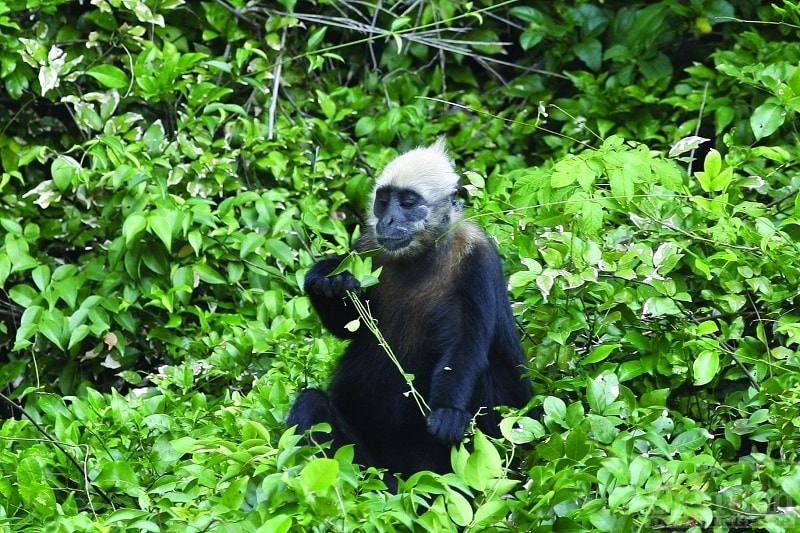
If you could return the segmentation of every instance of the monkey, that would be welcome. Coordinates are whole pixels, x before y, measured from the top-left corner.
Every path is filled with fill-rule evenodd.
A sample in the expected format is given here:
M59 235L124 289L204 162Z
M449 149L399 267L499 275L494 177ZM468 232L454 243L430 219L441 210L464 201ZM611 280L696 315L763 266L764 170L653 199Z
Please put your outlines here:
M406 477L423 470L444 473L451 471L450 450L464 439L473 418L478 429L490 436L500 437L498 405L524 409L532 397L532 386L526 374L526 362L506 288L500 256L491 238L473 222L465 220L458 197L459 179L442 137L433 144L408 151L389 162L376 179L361 236L353 246L357 252L380 250L373 257L373 266L382 268L377 284L364 289L353 275L346 271L331 276L346 256L336 255L319 260L308 272L303 285L323 325L333 334L350 341L334 370L327 392L310 387L299 394L286 420L301 433L322 422L330 424L331 433L312 434L314 442L332 440L331 452L347 444L354 444L354 461L364 466L375 466ZM407 374L413 375L413 384L431 410L425 414L409 393L409 385L369 328L346 328L359 316L347 293L354 293L376 319L379 330Z

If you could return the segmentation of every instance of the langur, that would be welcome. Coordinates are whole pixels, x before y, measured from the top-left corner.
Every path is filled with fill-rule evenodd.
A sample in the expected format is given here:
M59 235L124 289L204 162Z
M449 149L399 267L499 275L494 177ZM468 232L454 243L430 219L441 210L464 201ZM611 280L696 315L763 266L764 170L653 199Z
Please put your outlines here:
M501 262L492 240L472 222L464 220L457 194L460 180L446 151L443 138L430 146L414 149L392 160L377 178L361 238L355 244L356 251L380 250L373 258L373 267L383 267L378 284L364 289L349 271L330 275L345 258L340 255L322 259L311 268L305 279L305 289L324 326L335 335L350 340L326 391L312 388L301 392L290 412L287 423L302 432L323 421L331 425L331 434L313 434L312 439L332 440L332 449L354 443L355 460L362 465L380 467L406 477L422 469L442 473L450 471L450 448L463 439L472 419L484 434L500 436L498 406L525 407L533 394L526 373L526 363L506 289ZM368 307L379 328L406 373L412 374L414 388L420 392L431 411L424 413L410 394L407 382L367 327L351 331L345 327L359 316L347 293L353 292Z

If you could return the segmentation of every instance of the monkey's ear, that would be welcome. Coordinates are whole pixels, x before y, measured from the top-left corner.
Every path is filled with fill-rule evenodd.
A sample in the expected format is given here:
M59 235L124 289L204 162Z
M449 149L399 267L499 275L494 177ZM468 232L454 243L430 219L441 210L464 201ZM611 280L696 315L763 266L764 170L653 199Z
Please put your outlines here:
M450 197L451 204L453 208L457 209L461 209L464 202L468 195L466 189L463 187L459 187L454 191L453 191Z

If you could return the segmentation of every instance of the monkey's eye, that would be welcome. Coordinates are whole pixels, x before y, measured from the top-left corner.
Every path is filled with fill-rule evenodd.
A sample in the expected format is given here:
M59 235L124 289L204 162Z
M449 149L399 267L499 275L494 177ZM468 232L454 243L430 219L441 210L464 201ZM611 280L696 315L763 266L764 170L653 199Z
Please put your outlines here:
M389 195L382 191L378 191L375 198L374 205L377 207L386 208L389 204Z
M420 201L420 196L415 193L411 192L407 192L402 194L399 200L401 207L408 209L412 208L418 205Z

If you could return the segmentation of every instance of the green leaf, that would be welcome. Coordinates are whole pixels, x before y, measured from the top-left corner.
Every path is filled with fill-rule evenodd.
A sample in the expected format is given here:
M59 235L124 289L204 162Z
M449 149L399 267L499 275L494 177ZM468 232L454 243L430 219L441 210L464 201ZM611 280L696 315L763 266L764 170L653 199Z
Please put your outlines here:
M704 170L708 176L712 179L718 175L721 170L722 166L722 161L721 154L717 150L712 148L706 156L704 163Z
M786 119L786 110L781 106L771 101L767 101L755 109L750 119L751 128L757 141L774 133L779 127L783 125Z
M699 386L704 385L712 381L719 371L720 364L719 357L719 352L715 350L704 350L698 355L693 364L694 385Z
M158 120L150 124L142 137L148 152L153 153L160 153L164 146L164 141L166 133L162 121Z
M794 466L788 475L779 477L778 481L782 489L793 499L795 504L800 504L800 467Z
M130 83L130 80L127 74L119 68L113 65L104 64L92 68L85 72L86 74L94 78L104 86L113 89L120 89L128 87Z
M331 97L326 93L316 89L317 98L320 108L327 119L331 120L335 117L336 113L336 105Z
M137 475L130 463L127 461L121 461L109 460L104 463L98 475L93 481L98 486L104 490L125 493L134 496L140 493L142 489Z
M556 163L553 169L550 180L551 186L555 188L562 188L572 185L579 180L579 176L583 179L589 177L593 180L594 178L592 170L587 165L585 160L577 156L570 154Z
M643 308L643 314L654 317L669 316L678 316L683 314L682 312L673 299L665 296L649 297L645 302Z
M588 438L586 432L579 426L578 426L571 429L565 443L565 454L567 458L577 461L584 460L591 450L591 448L588 443Z
M408 25L412 19L408 16L401 16L394 19L391 24L391 31L393 32L398 31Z
M557 422L565 422L567 407L563 400L553 396L549 396L544 399L543 406L545 414L552 418Z
M671 444L679 453L693 453L708 443L711 437L705 429L699 428L693 428L677 435L673 440Z
M629 464L620 458L616 457L609 457L601 461L602 466L600 471L605 470L616 480L618 485L628 485L630 482L630 471Z
M467 472L471 472L475 474L474 481L480 484L502 477L503 473L502 459L498 451L488 438L480 431L477 429L473 439L473 450L467 462ZM480 487L471 482L472 486Z
M587 200L582 203L581 210L580 224L585 233L591 235L595 234L603 227L603 209L599 203L591 200Z
M75 159L69 156L61 155L54 159L51 165L51 173L53 181L58 189L63 192L72 184L80 165Z
M7 254L0 248L0 287L5 286L7 279L11 272L11 261Z
M723 170L711 180L710 190L716 192L724 192L728 187L732 181L734 177L733 168L729 167Z
M19 359L21 360L13 360L1 366L0 367L0 387L4 387L9 383L15 380L21 376L29 363L25 360Z
M121 529L130 529L134 524L139 531L150 531L156 533L162 530L146 518L152 516L151 512L137 509L124 508L115 511L106 517L104 521L107 525L123 522L117 527Z
M6 235L5 241L6 253L12 265L11 272L17 272L35 268L39 263L30 255L28 242L10 233Z
M528 23L540 24L545 20L545 16L541 11L529 6L517 6L509 9L509 14L510 14Z
M666 406L671 390L669 389L656 389L643 394L639 402L640 407L648 407L652 406L661 407Z
M199 255L202 250L203 240L202 234L198 230L194 230L189 232L187 236L189 243L196 255Z
M22 225L18 222L14 220L7 218L0 218L0 224L8 233L16 235L20 235L23 233L23 229Z
M229 509L238 511L244 502L247 491L249 480L248 476L241 475L231 480L230 485L222 492L219 503Z
M273 516L267 519L258 530L259 531L274 533L288 533L292 525L293 521L291 515L279 514L280 515Z
M147 226L147 219L142 213L133 213L127 217L123 223L122 230L126 245L130 245Z
M322 491L332 486L336 480L339 474L339 465L338 461L328 458L317 458L310 461L302 470L299 477L300 485L308 492L317 492Z
M700 323L697 328L696 333L699 336L704 336L713 334L719 331L719 328L715 320L707 320Z
M592 71L599 71L602 65L602 45L600 41L596 39L589 39L573 46L573 50L580 60L584 62Z
M546 431L540 421L524 417L507 417L502 420L500 425L503 436L511 442L515 444L524 444L532 442L534 439L539 438L545 435Z
M616 375L607 372L588 382L587 387L587 402L591 410L597 414L605 414L606 409L617 399L620 393L619 381Z
M617 436L619 431L608 417L590 413L585 416L588 421L591 435L593 436L593 439L601 443L610 444Z
M534 283L541 272L536 272L528 270L523 270L512 273L509 277L509 285L512 289L525 287L532 283Z
M658 53L653 59L638 61L636 63L644 77L648 79L657 79L666 78L672 75L673 69L669 57L662 53Z
M22 458L16 466L16 488L26 507L29 511L34 510L39 518L46 518L51 516L57 511L55 496L53 490L45 481L49 476L43 464L43 458L35 456L28 456Z
M256 232L246 234L240 246L240 251L239 255L241 259L245 259L256 251L260 247L264 245L265 241L264 237Z
M227 280L214 269L208 265L203 263L197 263L192 267L198 274L201 281L211 284L226 284Z
M82 285L82 277L77 276L69 278L63 280L56 285L56 294L68 305L70 309L74 309L77 304L78 292Z
M705 192L712 192L712 185L710 176L706 172L702 171L695 172L695 176L699 183L701 188Z
M177 454L181 454L192 453L202 447L202 443L193 437L185 436L171 441L169 442L170 446L174 449Z
M593 364L604 360L615 350L621 347L621 345L617 343L613 344L603 345L597 347L585 358L581 362L581 364Z
M529 50L541 42L546 35L542 29L538 28L529 28L522 32L519 38L520 45L524 51Z
M176 221L177 217L177 213L173 211L162 211L163 214L152 214L147 217L147 226L162 242L169 252L171 250Z
M311 34L308 39L306 47L307 51L315 50L322 41L325 35L328 28L327 24L322 26Z
M503 517L509 515L509 504L507 499L500 499L498 500L491 500L483 502L475 511L473 520L468 531L491 531L493 528L489 526L502 522Z
M43 318L39 325L39 330L43 335L60 349L64 350L68 347L67 322L61 313L56 310L43 313Z
M294 254L292 248L282 241L275 239L268 239L264 244L269 255L277 259L285 265L290 265L294 264L295 260Z
M653 463L649 460L642 456L638 456L633 458L630 465L630 484L637 487L642 487L650 478L653 468Z
M71 333L69 339L67 348L71 349L87 337L91 330L87 325L83 324L76 327Z
M48 266L44 265L40 265L33 270L31 274L33 280L36 286L40 291L44 291L49 284L50 280L50 270Z
M612 166L608 168L608 176L612 197L623 204L634 197L635 191L635 176L629 167L623 166Z
M19 284L12 287L9 291L9 296L12 301L24 308L28 308L33 303L40 298L40 294L27 284Z
M369 116L362 116L356 123L355 128L356 136L361 137L368 135L374 131L376 127L376 123L374 118Z
M448 515L456 525L463 527L469 525L473 518L473 510L470 501L460 493L454 490L452 490L446 493L446 507Z

